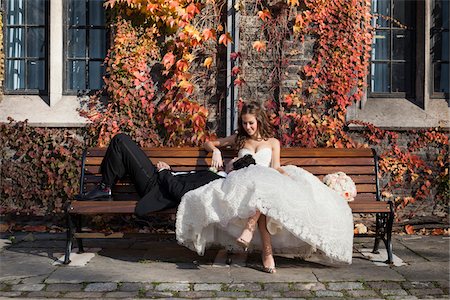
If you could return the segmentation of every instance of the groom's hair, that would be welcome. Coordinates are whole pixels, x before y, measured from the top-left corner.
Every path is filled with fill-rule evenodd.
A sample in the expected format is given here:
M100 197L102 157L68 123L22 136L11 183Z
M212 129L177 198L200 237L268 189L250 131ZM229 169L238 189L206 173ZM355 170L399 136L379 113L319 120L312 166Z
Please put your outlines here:
M248 154L245 155L234 162L233 163L233 170L236 170L247 167L253 164L256 164L255 160L252 155Z

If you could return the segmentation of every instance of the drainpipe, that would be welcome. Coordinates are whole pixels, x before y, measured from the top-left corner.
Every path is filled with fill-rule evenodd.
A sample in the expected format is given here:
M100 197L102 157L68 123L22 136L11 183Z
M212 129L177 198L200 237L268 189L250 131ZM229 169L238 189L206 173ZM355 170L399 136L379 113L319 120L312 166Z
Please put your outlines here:
M238 113L236 104L238 100L238 88L234 84L235 76L232 76L231 71L234 66L238 63L237 59L235 60L231 60L230 55L234 52L238 52L239 46L239 13L236 11L235 6L237 1L243 1L241 0L227 0L227 29L230 33L232 42L227 45L227 87L226 110L226 135L228 136L234 133L234 131L237 127L237 113Z

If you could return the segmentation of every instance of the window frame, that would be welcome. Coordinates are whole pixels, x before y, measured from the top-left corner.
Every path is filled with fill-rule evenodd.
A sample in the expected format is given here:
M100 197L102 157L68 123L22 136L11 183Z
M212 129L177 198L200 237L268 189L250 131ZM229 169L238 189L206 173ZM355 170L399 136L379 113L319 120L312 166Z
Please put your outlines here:
M64 45L63 54L63 72L62 76L63 82L63 95L77 95L81 92L95 92L103 89L96 90L87 88L83 90L74 90L69 88L70 85L68 76L68 61L84 61L85 67L85 83L86 87L89 87L89 62L94 61L104 63L105 58L90 58L89 53L89 46L90 30L103 29L105 32L105 38L106 50L105 55L107 55L108 47L110 41L109 38L107 22L107 15L105 15L105 25L103 26L89 24L89 0L83 0L86 4L86 25L69 25L69 0L65 0L63 7L65 17L63 22L64 26L63 33L63 41ZM75 28L85 30L86 34L85 39L86 44L85 55L83 58L79 58L69 57L68 37L70 29L77 29Z
M433 46L432 37L433 37L433 33L440 32L440 33L445 32L449 32L448 28L446 29L442 27L438 28L434 28L434 22L435 21L431 20L430 29L430 64L431 74L429 82L430 86L431 93L430 97L432 98L439 99L443 98L444 99L449 100L449 93L441 92L436 92L434 89L434 85L435 63L442 63L442 62L450 64L449 60L445 60L433 61L431 50ZM435 7L436 1L437 0L432 0L431 7L431 15L430 17L432 20L433 16L433 11ZM448 8L450 11L450 4ZM440 0L441 2L444 0Z
M374 63L372 59L372 52L370 58L369 69L367 81L367 98L404 98L414 103L417 96L417 81L416 77L411 78L411 95L408 95L407 92L372 92L372 66ZM392 69L392 65L396 63L407 63L405 59L401 60L393 60L394 35L395 31L406 30L399 27L394 27L390 21L389 23L389 27L374 27L374 36L376 31L387 32L389 33L389 58L385 59L379 59L375 60L375 63L387 63L389 70L389 83L392 90L392 78L393 74ZM417 30L418 26L417 15L418 5L416 3L413 9L415 14L415 28L411 31L413 40L412 43L417 44L418 36ZM418 69L417 62L417 52L415 48L411 55L411 60L410 64L412 69L412 73L415 75ZM389 0L390 8L389 7L390 13L389 18L393 18L393 4L394 0Z
M49 24L50 20L50 0L44 0L44 25L29 25L26 21L26 15L24 18L26 23L19 25L8 25L7 11L8 7L8 0L4 1L1 1L0 6L3 10L4 14L3 22L4 64L4 82L2 87L4 95L34 95L47 96L49 95L50 65L50 28ZM43 59L36 57L29 57L27 52L24 57L18 57L10 58L7 54L7 41L9 28L23 28L26 36L28 28L44 28L44 35L45 53ZM24 76L25 86L27 86L28 65L28 61L32 60L44 60L44 64L45 82L43 90L26 88L14 90L8 89L6 80L8 73L9 75L7 66L9 61L19 60L24 60L25 70ZM25 48L26 50L28 41L25 37ZM28 0L24 0L24 5L28 5ZM27 7L25 7L25 15L27 12Z

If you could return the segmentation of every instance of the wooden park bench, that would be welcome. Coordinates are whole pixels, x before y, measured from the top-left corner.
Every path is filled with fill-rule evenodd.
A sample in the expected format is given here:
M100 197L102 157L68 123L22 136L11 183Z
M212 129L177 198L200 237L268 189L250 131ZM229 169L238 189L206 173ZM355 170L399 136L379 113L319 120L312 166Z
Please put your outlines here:
M281 150L281 165L295 165L305 169L322 179L324 175L340 171L344 172L352 178L356 184L358 193L354 201L349 203L353 213L364 214L374 214L376 219L376 230L374 235L364 234L357 236L371 236L375 238L373 252L377 254L380 240L384 242L388 256L387 262L392 264L392 248L391 235L394 216L393 205L391 201L381 201L378 180L378 165L376 152L369 148L359 149L345 149L323 148L316 149L298 148L286 148ZM66 207L67 223L67 240L64 264L69 264L73 238L77 241L79 252L84 252L82 238L123 238L123 233L115 233L107 234L82 231L82 216L90 215L90 216L107 214L118 215L132 215L139 198L130 180L125 179L120 181L113 187L112 192L114 201L69 201ZM143 150L153 162L164 161L170 165L174 171L185 171L206 169L210 166L211 155L199 148L147 148ZM80 191L84 192L92 189L101 181L100 165L107 148L90 148L85 151L82 160L82 171L80 181ZM236 156L234 151L226 150L222 152L225 162ZM176 215L176 209L151 213L157 215Z

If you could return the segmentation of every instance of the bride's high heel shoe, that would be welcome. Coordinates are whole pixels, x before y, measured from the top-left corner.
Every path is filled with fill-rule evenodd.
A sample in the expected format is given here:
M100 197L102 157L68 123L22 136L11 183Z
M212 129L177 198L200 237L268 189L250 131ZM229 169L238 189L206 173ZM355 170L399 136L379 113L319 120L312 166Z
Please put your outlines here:
M262 271L268 273L273 274L277 272L277 270L275 267L275 261L273 258L272 251L272 247L268 248L265 248L261 256L262 264ZM263 262L267 261L269 265L267 265ZM264 259L265 257L265 261Z

